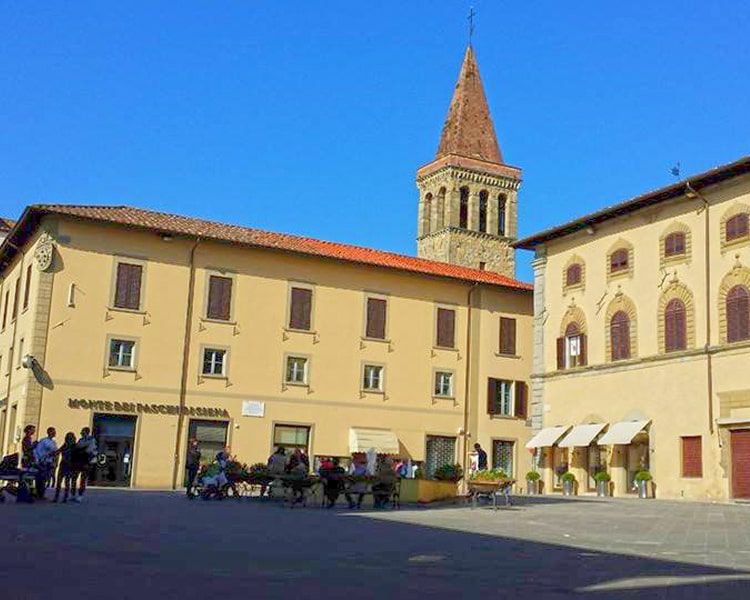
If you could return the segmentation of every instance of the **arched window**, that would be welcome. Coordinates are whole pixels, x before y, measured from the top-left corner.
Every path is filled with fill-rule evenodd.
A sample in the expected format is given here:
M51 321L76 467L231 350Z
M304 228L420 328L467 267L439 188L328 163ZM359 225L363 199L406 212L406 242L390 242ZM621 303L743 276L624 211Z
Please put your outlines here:
M748 222L748 213L740 213L728 219L725 225L725 234L726 241L730 241L748 236L749 231Z
M735 342L750 339L750 294L745 286L737 285L729 290L726 299L727 342Z
M488 193L486 190L482 190L479 195L479 232L487 232L487 219L488 197Z
M613 316L610 323L611 357L613 361L621 360L630 358L630 319L624 311L618 311Z
M460 188L460 192L459 223L459 227L464 229L468 228L469 196L469 190L466 186L465 187Z
M505 194L499 194L498 199L498 235L502 236L506 236L506 212L507 198Z
M686 243L685 245L686 236L684 232L673 232L664 238L664 253L665 257L669 257L681 255L685 253Z
M674 298L666 306L664 315L665 323L665 348L666 352L685 350L687 346L686 325L686 309L684 304L680 299Z
M580 263L574 263L567 268L566 273L566 286L572 286L580 284L582 279L582 267Z
M445 202L446 191L446 187L441 187L438 193L437 200L437 224L436 229L442 229L444 226Z
M428 235L431 231L431 220L433 207L432 204L433 196L431 193L427 193L424 200L423 213L423 235Z
M624 248L620 248L612 253L610 256L610 272L613 273L624 271L628 269L628 250Z
M582 334L579 325L574 322L570 322L566 328L564 336L558 339L558 369L565 369L578 367L586 365L586 344L585 335Z

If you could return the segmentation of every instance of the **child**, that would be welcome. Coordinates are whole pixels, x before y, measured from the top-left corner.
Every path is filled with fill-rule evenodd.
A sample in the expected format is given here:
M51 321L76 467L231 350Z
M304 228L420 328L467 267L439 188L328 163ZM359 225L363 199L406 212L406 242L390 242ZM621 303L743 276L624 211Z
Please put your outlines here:
M64 480L65 486L65 491L62 503L67 502L71 487L73 481L72 493L74 498L76 493L74 480L75 476L75 471L73 465L74 450L76 445L76 435L72 432L68 432L65 436L63 445L57 452L60 456L59 468L58 469L55 494L53 502L58 502L62 484Z

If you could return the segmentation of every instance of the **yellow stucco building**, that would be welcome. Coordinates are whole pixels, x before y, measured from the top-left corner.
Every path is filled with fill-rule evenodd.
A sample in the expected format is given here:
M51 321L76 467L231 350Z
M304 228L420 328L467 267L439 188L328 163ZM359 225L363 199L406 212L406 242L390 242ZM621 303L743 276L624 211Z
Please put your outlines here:
M577 478L579 491L593 490L595 470L606 469L611 475L615 495L632 493L635 473L650 470L658 497L714 499L750 498L750 216L750 158L745 158L519 241L516 247L535 250L535 325L532 408L535 436L529 445L536 448L548 490L559 487L559 475L568 468Z
M99 442L100 464L94 482L156 489L182 485L187 439L197 436L208 459L226 442L242 461L264 461L276 446L305 448L312 459L374 448L422 463L428 473L441 464L467 461L467 449L478 441L488 451L491 463L521 478L526 467L528 375L531 371L533 310L531 286L514 280L512 243L515 233L515 209L520 170L507 167L514 179L490 183L511 186L507 196L508 228L500 228L493 208L493 230L487 230L488 206L479 202L484 168L503 170L494 130L473 141L465 114L490 114L475 87L454 97L437 165L433 170L453 198L471 185L474 200L445 207L439 219L444 235L460 235L478 248L471 258L441 255L441 262L126 207L45 205L27 207L0 246L0 448L5 454L19 450L23 425L56 426L59 440L68 432L91 426ZM480 245L503 244L507 261L489 260ZM477 71L468 52L458 87ZM423 185L420 179L420 236L426 235ZM473 158L473 168L456 169L451 166L465 152ZM457 129L450 116L459 114L462 125Z

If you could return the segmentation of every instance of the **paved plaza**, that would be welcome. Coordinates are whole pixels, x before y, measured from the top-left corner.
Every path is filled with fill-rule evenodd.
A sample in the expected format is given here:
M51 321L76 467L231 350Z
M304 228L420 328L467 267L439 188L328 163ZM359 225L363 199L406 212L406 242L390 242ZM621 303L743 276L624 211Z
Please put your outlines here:
M515 507L496 510L450 505L383 512L289 508L261 500L190 501L174 493L92 490L83 504L0 504L0 598L8 600L75 598L292 598L361 599L428 598L582 598L601 599L702 598L715 599L745 597L750 593L750 506L659 501L538 498L519 498Z

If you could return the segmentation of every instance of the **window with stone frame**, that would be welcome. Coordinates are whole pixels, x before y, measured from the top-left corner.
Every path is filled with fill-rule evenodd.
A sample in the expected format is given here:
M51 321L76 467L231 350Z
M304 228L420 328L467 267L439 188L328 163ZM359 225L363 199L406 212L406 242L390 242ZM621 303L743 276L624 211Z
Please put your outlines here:
M586 365L586 335L582 333L579 325L575 322L571 322L567 326L563 337L557 339L557 366L558 370L574 368Z
M497 234L500 236L506 236L507 206L507 196L504 194L499 194L497 199L498 205L498 229Z
M579 263L575 263L566 268L566 286L569 287L580 285L582 282L582 265Z
M487 232L488 206L488 193L485 189L479 192L479 232Z
M442 348L455 348L455 310L446 308L438 308L436 312L436 346Z
M124 262L118 262L116 266L116 279L115 284L114 307L129 310L140 310L141 304L141 293L143 270L143 265Z
M113 339L110 340L109 357L108 363L110 368L121 369L133 369L135 356L135 341L131 340Z
M610 272L614 274L626 271L628 270L629 254L628 250L625 248L620 248L612 253L610 256Z
M735 215L728 219L725 224L725 238L727 242L734 241L748 237L749 233L749 214L744 212Z
M202 374L205 376L222 377L226 375L226 361L227 353L226 349L208 348L203 349L203 355Z
M679 231L668 234L664 239L664 256L667 258L684 255L686 251L686 236L685 232Z
M232 278L213 275L209 276L209 285L206 318L214 320L229 321L231 316L232 286L233 282Z
M450 398L454 397L454 376L453 372L445 371L436 371L434 374L434 387L433 392L435 397L445 397Z
M727 341L731 343L750 339L750 294L745 286L741 285L736 285L727 292L726 301Z
M499 354L514 356L516 355L516 319L511 318L501 317L499 321Z
M469 203L469 187L460 187L459 214L459 227L463 229L468 229Z
M679 298L673 298L667 305L664 312L665 339L665 352L671 352L685 350L687 347L687 335L686 308L684 303Z
M365 364L363 370L363 375L362 388L364 391L379 392L383 391L383 379L384 367L380 365Z
M309 362L306 357L294 356L288 356L286 362L285 380L287 384L304 385L308 385L308 368Z
M627 314L623 311L618 311L612 317L610 323L611 358L612 362L631 358L630 337L630 320Z

